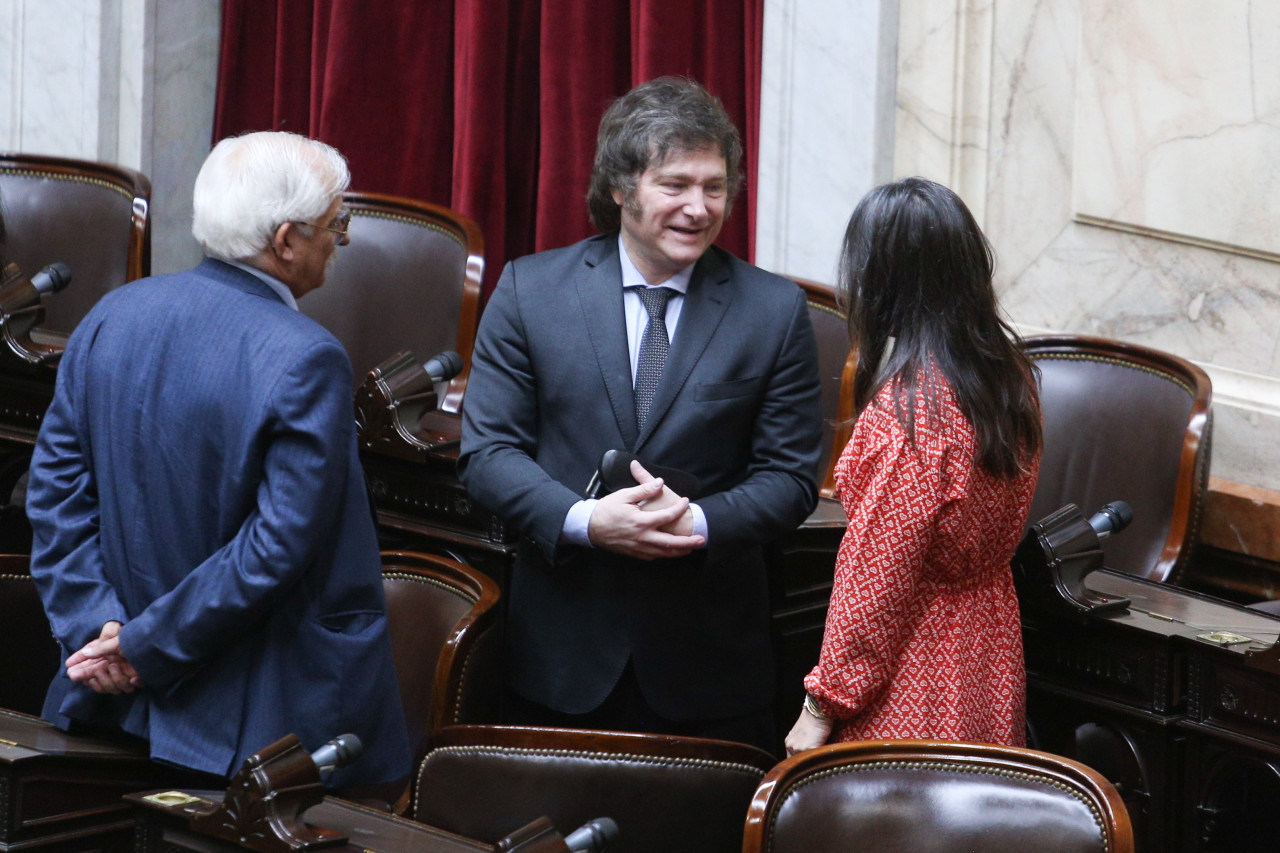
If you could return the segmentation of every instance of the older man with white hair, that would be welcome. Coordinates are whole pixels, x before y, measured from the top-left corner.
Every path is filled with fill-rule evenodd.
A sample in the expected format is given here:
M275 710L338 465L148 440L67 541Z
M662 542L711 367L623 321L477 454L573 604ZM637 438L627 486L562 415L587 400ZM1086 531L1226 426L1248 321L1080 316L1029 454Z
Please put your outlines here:
M313 751L338 733L355 732L365 744L364 756L331 778L334 788L368 788L406 778L410 752L390 651L376 537L356 450L349 358L335 337L296 310L296 299L322 285L336 246L346 243L349 214L340 203L350 175L342 155L329 146L288 133L257 133L222 141L212 150L195 182L193 232L209 256L193 271L138 280L103 297L70 337L32 461L27 508L34 532L31 571L67 660L49 689L43 715L61 727L121 731L146 739L155 759L225 777L235 772L247 756L292 731Z

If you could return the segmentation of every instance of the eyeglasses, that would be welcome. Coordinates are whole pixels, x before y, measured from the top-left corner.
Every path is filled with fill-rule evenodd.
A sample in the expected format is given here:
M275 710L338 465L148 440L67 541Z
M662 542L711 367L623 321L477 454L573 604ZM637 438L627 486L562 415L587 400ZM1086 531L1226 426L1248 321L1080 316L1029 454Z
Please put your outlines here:
M296 224L303 224L329 231L341 237L347 237L352 217L352 213L350 209L343 206L331 221L331 225L323 225L318 223L308 222L296 222Z

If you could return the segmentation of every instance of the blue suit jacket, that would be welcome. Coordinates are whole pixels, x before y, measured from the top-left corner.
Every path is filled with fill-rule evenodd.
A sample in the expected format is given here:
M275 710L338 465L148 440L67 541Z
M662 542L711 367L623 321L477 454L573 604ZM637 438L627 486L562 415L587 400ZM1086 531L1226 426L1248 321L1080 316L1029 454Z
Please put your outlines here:
M762 545L797 527L817 502L815 479L821 440L820 390L815 339L800 288L712 246L695 267L666 366L642 433L636 425L616 232L508 264L481 319L465 403L459 473L472 496L518 528L526 536L511 577L507 628L509 681L521 695L568 713L584 713L607 697L629 657L649 704L669 719L693 720L752 713L767 707L773 695L767 586ZM556 545L566 514L587 485L605 449L628 448L650 464L687 470L700 478L709 546L685 558L642 562L603 551Z
M330 779L335 786L379 783L408 773L409 751L388 636L377 543L356 449L349 360L340 343L314 321L286 307L262 281L230 265L208 259L192 272L141 280L106 295L82 321L69 341L32 461L27 509L35 534L31 569L56 635L67 655L97 637L105 621L120 620L122 649L146 685L128 696L102 696L58 673L46 698L45 717L65 727L71 719L117 726L149 740L154 758L213 773L228 775L250 754L292 731L312 750L339 733L356 732L365 744L364 757Z

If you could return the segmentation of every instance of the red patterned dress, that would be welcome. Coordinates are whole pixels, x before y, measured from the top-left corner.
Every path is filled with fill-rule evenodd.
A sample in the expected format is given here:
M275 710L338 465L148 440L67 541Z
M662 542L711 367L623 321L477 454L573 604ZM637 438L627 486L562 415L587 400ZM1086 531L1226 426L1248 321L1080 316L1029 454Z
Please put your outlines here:
M836 559L833 591L819 663L805 679L805 687L836 722L830 741L927 738L1021 745L1025 742L1025 675L1018 606L1009 563L1027 520L1039 466L1038 456L1026 464L1027 471L1012 481L994 477L976 464L976 434L948 389L943 395L940 417L927 415L922 397L918 405L913 446L895 417L892 393L886 386L860 416L835 470L836 488L850 522Z

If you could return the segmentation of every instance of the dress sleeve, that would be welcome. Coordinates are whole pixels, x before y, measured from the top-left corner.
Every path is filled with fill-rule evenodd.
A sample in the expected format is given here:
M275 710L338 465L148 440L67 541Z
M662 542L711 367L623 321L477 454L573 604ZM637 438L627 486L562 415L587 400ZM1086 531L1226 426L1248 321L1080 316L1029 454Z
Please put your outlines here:
M842 720L861 713L891 680L896 664L929 603L921 590L926 581L926 561L941 513L969 487L967 467L955 449L927 440L914 444L904 435L889 406L867 408L836 468L837 490L850 522L837 556L832 593L819 663L805 679L805 687L829 714Z

